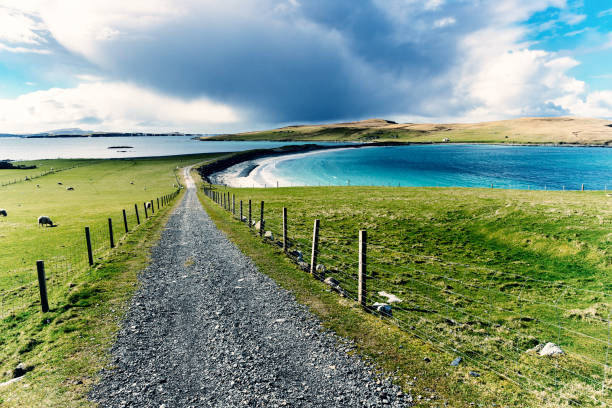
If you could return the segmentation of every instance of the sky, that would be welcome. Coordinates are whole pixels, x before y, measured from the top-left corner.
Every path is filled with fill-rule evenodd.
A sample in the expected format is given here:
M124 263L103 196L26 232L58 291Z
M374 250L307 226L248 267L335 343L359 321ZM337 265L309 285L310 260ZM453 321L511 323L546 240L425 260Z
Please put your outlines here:
M612 0L128 0L0 0L0 133L25 133L67 128L106 131L172 131L215 133L261 129L290 124L335 122L377 117L403 122L476 122L530 116L574 116L612 119Z

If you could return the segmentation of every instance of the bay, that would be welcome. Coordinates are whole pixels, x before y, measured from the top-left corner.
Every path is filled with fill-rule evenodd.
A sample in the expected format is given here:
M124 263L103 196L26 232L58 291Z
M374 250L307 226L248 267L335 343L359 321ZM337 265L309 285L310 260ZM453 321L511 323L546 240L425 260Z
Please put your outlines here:
M583 183L586 189L602 190L612 186L612 148L578 147L441 144L437 145L415 145L333 150L264 160L254 173L269 186L278 183L282 186L297 185L353 185L485 187L524 189L580 189ZM249 185L249 181L241 184Z

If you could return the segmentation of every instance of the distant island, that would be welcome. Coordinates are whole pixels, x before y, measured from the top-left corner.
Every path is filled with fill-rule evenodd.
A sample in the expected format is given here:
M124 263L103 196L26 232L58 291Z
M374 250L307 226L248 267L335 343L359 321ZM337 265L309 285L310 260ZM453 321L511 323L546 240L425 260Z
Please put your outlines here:
M108 149L130 149L134 147L132 146L112 146L108 147Z
M84 130L77 128L71 128L69 129L61 129L50 131L37 133L23 134L0 133L0 137L36 138L73 138L96 137L145 137L168 136L175 136L202 137L204 134L173 132L154 133L144 132L107 132Z
M168 133L143 133L139 132L135 133L127 132L128 133L118 132L105 132L101 133L81 134L58 134L36 135L23 135L18 137L31 138L72 138L95 137L139 137L176 136L190 136L192 137L201 135L195 134L189 134L176 132Z
M483 143L528 144L580 145L603 146L612 146L612 122L607 120L569 117L531 117L482 123L426 124L409 123L400 124L393 121L381 119L370 119L361 121L330 124L286 126L278 129L204 137L198 138L203 141L227 141L231 140L248 141L264 140L279 141L395 142L410 143Z
M8 160L0 160L0 170L16 170L14 169L21 170L25 170L34 169L38 167L35 165L15 165Z

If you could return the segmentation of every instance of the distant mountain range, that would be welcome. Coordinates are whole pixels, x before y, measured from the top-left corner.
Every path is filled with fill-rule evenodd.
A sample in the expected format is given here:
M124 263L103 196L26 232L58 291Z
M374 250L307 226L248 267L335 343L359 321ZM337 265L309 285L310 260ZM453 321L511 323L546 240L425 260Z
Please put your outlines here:
M66 129L60 129L37 133L22 134L0 133L0 137L40 138L58 138L81 137L118 137L141 136L203 136L200 134L195 134L176 132L157 133L135 132L100 132L89 130L84 130L77 128L68 128Z

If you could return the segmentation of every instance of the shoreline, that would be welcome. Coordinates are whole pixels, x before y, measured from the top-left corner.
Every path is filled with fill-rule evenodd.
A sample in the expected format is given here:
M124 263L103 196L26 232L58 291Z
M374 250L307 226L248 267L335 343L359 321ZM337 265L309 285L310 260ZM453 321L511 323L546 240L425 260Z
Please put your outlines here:
M211 174L209 178L212 183L224 185L231 187L250 187L254 188L267 187L290 187L294 184L291 180L274 175L270 171L272 165L274 169L277 164L281 162L324 153L330 150L339 151L351 149L350 147L335 149L322 149L308 152L296 153L270 157L264 157L239 163L217 172Z
M332 150L342 150L358 148L439 145L448 145L477 146L484 145L510 147L593 147L608 148L612 146L608 145L547 144L488 143L480 143L458 142L453 143L445 142L416 143L412 142L382 142L380 143L350 143L345 145L331 146L325 146L313 144L309 145L295 145L285 146L287 151L279 151L279 149L262 149L243 152L245 157L241 159L242 154L236 154L216 162L209 168L202 170L201 175L204 180L212 184L219 184L234 187L273 187L277 186L282 187L294 186L291 180L270 174L269 168L271 161L275 163L310 155L317 154Z

